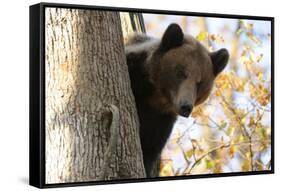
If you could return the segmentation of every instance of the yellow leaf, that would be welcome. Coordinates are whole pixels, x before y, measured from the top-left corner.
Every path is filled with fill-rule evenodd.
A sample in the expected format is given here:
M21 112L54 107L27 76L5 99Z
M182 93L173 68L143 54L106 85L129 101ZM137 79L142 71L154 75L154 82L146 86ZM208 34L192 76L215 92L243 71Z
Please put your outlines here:
M230 145L229 150L229 152L228 152L231 159L233 158L236 150L234 145Z
M262 44L261 43L261 40L257 37L256 36L252 36L251 39L252 40L258 45Z
M261 54L259 55L258 56L256 59L256 62L260 62L263 57L263 54Z
M245 160L242 165L242 167L241 165L242 171L249 171L250 169L250 162L247 160Z
M172 161L170 160L166 162L161 162L160 167L160 176L173 176L173 170Z
M246 56L241 56L239 59L239 63L241 63L245 65L252 64L253 62L251 59Z
M209 169L210 169L214 167L214 162L211 160L207 159L205 160L206 168Z
M241 133L238 138L238 142L244 142L245 140L245 138Z
M191 157L193 154L193 149L191 149L187 151L186 150L185 154L188 158L192 158Z
M240 36L239 35L244 31L242 30L244 29L240 28L236 31L236 35Z
M260 129L259 127L259 133L262 138L265 139L267 135L266 129L261 127Z
M224 38L220 35L216 34L211 34L209 37L210 40L218 43L223 43L224 42Z
M202 112L200 108L198 107L196 107L193 111L191 115L194 119L195 118L203 114L202 113Z
M218 88L217 88L214 93L217 97L220 97L222 94L221 90Z
M226 134L229 136L232 136L234 133L235 128L232 126L230 126L227 130Z
M244 116L243 118L242 116L241 123L244 124L245 124L246 120L246 116Z
M227 126L227 122L226 122L222 120L220 123L219 129L223 129Z
M255 120L253 116L250 116L250 118L248 126L251 127L254 125L255 125Z
M258 73L258 78L260 81L263 80L263 73L261 72Z
M196 39L200 41L204 41L208 36L208 33L203 31L201 31L196 37Z
M238 79L235 80L235 84L236 88L235 86L236 91L241 92L245 91L244 90L245 83L244 80L238 78Z

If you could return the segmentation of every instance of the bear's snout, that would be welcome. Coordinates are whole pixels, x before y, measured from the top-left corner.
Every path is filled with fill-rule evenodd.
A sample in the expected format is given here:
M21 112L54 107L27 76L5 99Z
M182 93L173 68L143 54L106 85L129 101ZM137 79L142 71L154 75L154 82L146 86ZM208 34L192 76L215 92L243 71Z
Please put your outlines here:
M184 117L189 117L190 113L192 112L193 106L193 105L187 102L185 102L180 105L180 110L179 114Z

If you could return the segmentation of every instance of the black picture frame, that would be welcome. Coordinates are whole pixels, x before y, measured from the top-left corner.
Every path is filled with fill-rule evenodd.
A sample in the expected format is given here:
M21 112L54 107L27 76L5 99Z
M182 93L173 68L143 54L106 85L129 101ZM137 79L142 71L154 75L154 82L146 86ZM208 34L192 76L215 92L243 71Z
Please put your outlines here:
M275 169L274 152L274 17L255 16L245 15L220 14L214 13L202 13L178 11L143 9L131 8L109 7L86 5L63 4L53 3L41 3L30 6L29 12L30 31L29 39L30 47L29 51L30 65L30 79L29 83L30 87L29 106L30 125L29 132L29 184L39 188L48 188L74 186L95 185L103 184L124 183L173 180L203 178L222 177L267 174L273 174ZM139 13L146 13L169 14L176 15L197 16L241 19L262 20L271 22L271 73L272 77L271 82L271 151L271 169L267 170L247 172L237 172L214 174L207 174L183 176L136 179L101 181L79 182L71 183L45 184L45 111L45 42L45 8L49 7L58 8L69 8L95 10L116 11L121 11Z

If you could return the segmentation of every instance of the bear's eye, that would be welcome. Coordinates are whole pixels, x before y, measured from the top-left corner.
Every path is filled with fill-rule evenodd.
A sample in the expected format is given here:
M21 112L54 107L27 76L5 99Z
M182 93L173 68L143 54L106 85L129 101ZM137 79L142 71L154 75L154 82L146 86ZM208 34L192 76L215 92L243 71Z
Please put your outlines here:
M178 70L176 74L177 76L177 78L182 79L186 79L188 76L184 71L180 70Z

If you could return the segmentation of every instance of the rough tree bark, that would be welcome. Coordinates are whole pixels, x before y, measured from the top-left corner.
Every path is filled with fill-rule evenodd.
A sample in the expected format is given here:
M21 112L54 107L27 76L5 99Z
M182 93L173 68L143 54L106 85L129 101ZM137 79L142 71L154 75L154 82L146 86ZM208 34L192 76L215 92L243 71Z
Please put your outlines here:
M130 85L124 50L119 12L112 12L55 8L46 8L46 57L45 61L46 79L46 146L45 150L46 166L46 183L60 183L129 178L141 178L145 177L142 155L138 131L139 125L134 99Z

